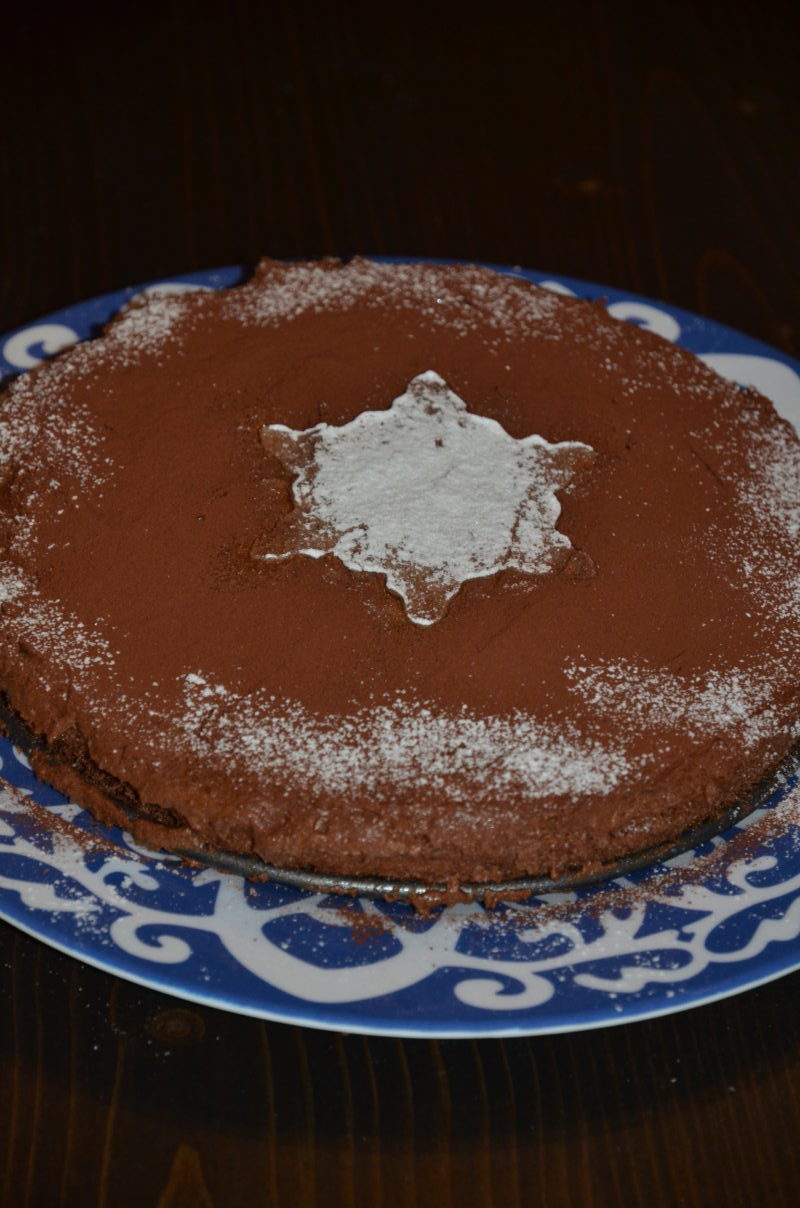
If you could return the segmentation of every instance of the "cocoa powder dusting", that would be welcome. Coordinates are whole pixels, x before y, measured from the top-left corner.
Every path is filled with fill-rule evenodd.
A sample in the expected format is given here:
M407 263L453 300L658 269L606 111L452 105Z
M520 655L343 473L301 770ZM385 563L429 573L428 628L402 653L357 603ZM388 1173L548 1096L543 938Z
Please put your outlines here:
M689 354L586 303L549 294L522 280L475 268L326 262L289 266L267 261L249 284L230 291L152 298L127 310L103 338L76 347L15 382L3 398L0 433L0 689L48 749L78 735L83 771L66 762L41 771L109 821L121 818L103 785L124 785L150 819L133 830L151 843L253 853L278 866L433 881L495 880L587 867L660 843L713 816L773 769L800 735L800 443L766 400L723 381ZM465 581L435 624L413 625L382 574L353 570L332 556L264 562L254 557L294 508L290 474L261 446L262 429L347 425L365 411L386 409L419 374L435 371L474 416L494 421L512 438L581 443L594 457L558 493L557 528L575 552L543 575L510 570Z

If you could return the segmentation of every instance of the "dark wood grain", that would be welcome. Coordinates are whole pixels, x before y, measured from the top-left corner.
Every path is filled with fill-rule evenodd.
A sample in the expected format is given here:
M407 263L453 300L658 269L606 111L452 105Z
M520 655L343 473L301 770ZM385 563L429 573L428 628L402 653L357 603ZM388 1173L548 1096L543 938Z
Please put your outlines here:
M257 258L362 252L450 256L518 263L613 284L683 304L795 353L800 343L800 94L796 5L698 2L416 5L261 3L208 6L188 2L110 7L27 3L3 28L3 145L0 157L0 330L13 327L80 298L161 275ZM800 1188L800 976L788 977L738 998L650 1023L569 1036L507 1041L430 1043L342 1036L262 1023L192 1006L110 978L3 926L0 930L0 1167L5 1205L392 1205L714 1205L795 1204Z

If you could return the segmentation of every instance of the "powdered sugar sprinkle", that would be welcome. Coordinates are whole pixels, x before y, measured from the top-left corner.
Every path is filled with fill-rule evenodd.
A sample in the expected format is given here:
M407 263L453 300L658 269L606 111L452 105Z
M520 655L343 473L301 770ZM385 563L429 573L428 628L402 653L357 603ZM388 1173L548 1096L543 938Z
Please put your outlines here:
M465 710L455 715L445 714L430 706L402 699L337 718L319 718L298 703L276 700L263 694L240 695L194 671L184 678L184 708L175 744L200 759L210 753L234 775L243 770L263 783L265 774L300 792L346 793L380 801L390 787L458 800L468 791L474 801L505 793L521 794L529 800L609 793L631 769L622 750L585 739L569 723L558 727L519 713L506 717L474 717Z
M351 569L386 575L387 586L402 597L409 621L426 626L439 620L465 580L489 576L509 567L540 576L558 568L572 543L555 527L562 509L555 493L595 457L591 447L574 441L551 444L536 434L515 440L496 421L474 414L435 371L418 374L387 410L363 410L352 422L338 427L323 423L300 432L279 424L262 428L262 444L296 474L292 489L296 507L255 554L265 560L280 560L299 554L316 558L330 552Z

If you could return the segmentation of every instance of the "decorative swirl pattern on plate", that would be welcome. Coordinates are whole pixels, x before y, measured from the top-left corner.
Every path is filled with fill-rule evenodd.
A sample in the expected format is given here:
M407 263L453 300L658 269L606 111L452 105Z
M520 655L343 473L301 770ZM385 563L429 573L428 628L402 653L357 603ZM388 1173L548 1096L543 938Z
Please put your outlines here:
M496 1015L566 1007L585 990L606 996L611 1013L624 1013L627 1002L657 995L669 1003L680 989L717 967L756 963L769 946L800 938L800 833L794 796L756 813L749 823L770 809L783 809L788 819L773 847L748 858L715 859L713 876L701 882L690 876L664 887L663 876L638 882L620 880L598 891L558 895L493 911L476 905L452 907L424 920L405 907L330 897L244 882L241 878L209 870L196 871L138 847L129 836L115 833L112 849L105 831L75 804L50 804L49 812L77 829L53 828L43 810L32 812L23 792L0 790L0 907L16 896L34 932L38 922L59 932L62 944L82 955L115 952L105 963L142 976L140 969L162 967L185 966L185 974L169 980L171 990L201 999L221 965L217 949L228 958L227 991L235 1004L244 978L310 1006L361 1006L414 990L424 1003L438 974L446 973L454 1018L461 1007ZM10 748L3 750L3 776L25 780L25 770ZM662 866L688 873L701 850ZM740 827L705 848L724 847Z
M424 919L405 906L311 894L277 885L253 884L227 873L192 869L137 847L128 836L101 827L86 813L37 781L7 740L0 740L1 773L16 789L0 789L0 915L64 951L134 980L195 1000L244 1012L319 1026L400 1035L497 1035L589 1027L674 1010L746 988L800 965L800 796L790 781L746 823L768 815L773 823L743 856L737 828L665 867L605 886L490 910L477 905L455 906ZM606 297L611 313L687 346L725 376L756 387L772 398L781 413L800 427L800 375L787 357L696 316L598 287L522 274L558 292ZM104 324L141 288L98 298L15 333L1 344L0 374L26 369ZM243 272L234 268L146 286L168 291L234 285Z

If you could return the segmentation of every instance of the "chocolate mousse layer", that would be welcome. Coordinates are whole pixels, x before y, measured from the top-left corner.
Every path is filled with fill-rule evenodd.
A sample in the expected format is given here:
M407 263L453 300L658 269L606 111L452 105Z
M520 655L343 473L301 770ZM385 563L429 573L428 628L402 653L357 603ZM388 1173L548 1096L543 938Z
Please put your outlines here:
M251 853L278 867L455 883L585 870L669 840L716 815L768 775L800 737L800 442L766 399L722 380L691 355L591 304L539 290L520 278L471 267L354 262L263 263L250 282L233 290L149 296L131 305L99 339L77 346L11 384L0 407L0 686L11 712L37 737L37 772L108 822L120 822L153 847Z

